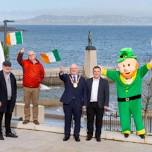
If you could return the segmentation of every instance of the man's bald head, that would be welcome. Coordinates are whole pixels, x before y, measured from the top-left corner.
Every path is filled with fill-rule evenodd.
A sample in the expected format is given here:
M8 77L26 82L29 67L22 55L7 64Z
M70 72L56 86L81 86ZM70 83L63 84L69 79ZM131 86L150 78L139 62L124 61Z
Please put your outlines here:
M70 69L70 74L75 75L79 74L78 73L78 65L76 64L71 64Z
M31 51L28 51L28 56L29 60L33 61L32 62L36 59L36 55L34 51L33 50L29 50Z

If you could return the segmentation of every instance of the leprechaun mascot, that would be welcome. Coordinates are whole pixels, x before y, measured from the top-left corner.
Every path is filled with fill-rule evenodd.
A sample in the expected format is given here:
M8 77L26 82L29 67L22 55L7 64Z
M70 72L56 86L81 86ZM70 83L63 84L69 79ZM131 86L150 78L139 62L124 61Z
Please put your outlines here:
M142 82L143 78L148 71L148 70L152 69L152 61L146 64L139 68L139 64L138 63L137 58L134 54L132 49L130 48L124 48L120 50L119 55L119 59L117 60L118 64L118 70L110 70L103 68L102 69L102 75L106 76L115 82L117 90L117 96L120 119L121 129L122 127L122 132L126 138L127 137L129 136L131 132L131 115L133 118L135 123L137 136L138 135L144 139L145 137L145 131L143 122L142 117L142 103L141 105L142 99Z

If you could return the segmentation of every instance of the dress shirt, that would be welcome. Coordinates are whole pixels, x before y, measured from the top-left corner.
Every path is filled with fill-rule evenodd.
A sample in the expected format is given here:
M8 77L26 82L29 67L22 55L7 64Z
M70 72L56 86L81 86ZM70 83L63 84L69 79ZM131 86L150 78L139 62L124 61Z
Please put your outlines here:
M97 97L98 99L98 93L99 83L99 79L97 79L93 78L92 87L91 91L91 95L90 102L97 102L98 101Z
M5 83L6 81L7 94L7 99L10 100L11 100L12 94L11 82L10 78L10 74L8 74L4 73Z

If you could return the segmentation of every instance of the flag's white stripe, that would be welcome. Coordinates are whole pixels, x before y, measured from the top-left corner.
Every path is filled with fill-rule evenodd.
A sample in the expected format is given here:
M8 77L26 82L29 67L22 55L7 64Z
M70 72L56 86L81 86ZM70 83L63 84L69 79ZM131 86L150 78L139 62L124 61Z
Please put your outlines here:
M51 62L56 62L56 60L53 53L51 52L47 53L50 63Z
M2 70L2 64L5 59L4 57L4 53L3 48L0 40L0 70Z
M11 45L16 45L17 41L16 43L16 36L15 31L14 33L10 33L10 39Z
M51 53L53 62L56 62L56 59L52 51Z
M46 53L50 62L52 62L52 57L50 53Z
M48 86L43 84L40 84L40 90L49 90L52 89Z
M21 30L21 34L22 44L23 42L23 32Z

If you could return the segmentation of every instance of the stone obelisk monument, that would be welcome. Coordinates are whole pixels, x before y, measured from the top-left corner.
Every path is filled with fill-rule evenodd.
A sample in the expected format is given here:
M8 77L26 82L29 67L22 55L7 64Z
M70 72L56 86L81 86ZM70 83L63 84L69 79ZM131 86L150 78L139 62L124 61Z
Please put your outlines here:
M96 49L92 44L92 36L91 32L89 32L88 37L88 46L86 46L85 54L84 69L85 76L89 78L93 76L92 71L93 71L93 67L97 65L97 62Z

